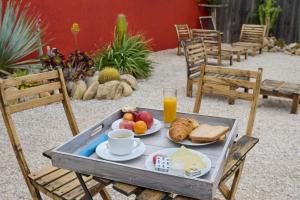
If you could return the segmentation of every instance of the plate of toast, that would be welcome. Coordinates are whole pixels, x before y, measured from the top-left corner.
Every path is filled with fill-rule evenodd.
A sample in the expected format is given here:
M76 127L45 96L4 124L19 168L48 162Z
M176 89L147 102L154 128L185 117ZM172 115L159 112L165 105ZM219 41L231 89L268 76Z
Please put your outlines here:
M199 146L208 145L219 141L223 141L226 137L226 133L229 131L229 127L224 126L204 124L200 124L195 120L191 118L183 117L182 118L178 118L173 122L172 123L170 128L167 133L167 138L176 143L188 146Z

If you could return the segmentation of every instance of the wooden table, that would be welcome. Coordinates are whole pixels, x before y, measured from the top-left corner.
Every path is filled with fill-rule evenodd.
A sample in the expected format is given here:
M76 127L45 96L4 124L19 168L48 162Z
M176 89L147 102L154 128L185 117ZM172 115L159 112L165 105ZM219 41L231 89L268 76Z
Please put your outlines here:
M264 96L262 97L266 98L269 96L282 97L292 99L291 113L293 114L297 114L298 110L298 106L300 102L300 84L293 83L284 81L280 81L267 79L261 83L261 88L260 93Z
M121 162L113 162L104 160L98 157L95 153L89 157L78 156L78 152L85 148L89 143L97 138L102 134L108 133L111 129L111 124L122 116L121 109L114 113L92 127L88 129L66 143L53 150L51 154L53 165L62 168L74 171L80 174L84 174L116 181L119 182L166 192L170 192L189 197L205 200L212 200L215 195L218 185L222 176L224 166L233 142L237 135L237 120L228 118L212 117L186 113L178 113L178 116L190 116L202 123L206 123L214 125L222 125L229 126L230 130L226 135L226 139L222 142L218 142L207 146L193 147L192 149L206 154L212 160L212 168L207 174L199 178L192 178L182 177L164 173L157 172L145 169L145 161L148 155L158 150L169 148L180 147L178 145L169 140L166 136L167 128L163 128L158 132L152 135L140 138L146 144L146 152L140 157L131 161ZM157 120L162 120L162 111L153 109L139 108L141 110L150 111Z
M227 52L225 51L230 52L233 54L237 56L237 61L240 62L241 55L245 55L244 56L246 60L248 56L248 49L244 47L236 46L232 46L229 44L223 44L222 42L221 50Z

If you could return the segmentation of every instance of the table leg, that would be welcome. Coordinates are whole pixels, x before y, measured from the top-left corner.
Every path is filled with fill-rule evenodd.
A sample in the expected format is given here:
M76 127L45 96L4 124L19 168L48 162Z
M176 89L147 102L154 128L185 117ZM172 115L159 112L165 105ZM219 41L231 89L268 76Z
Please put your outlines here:
M298 109L299 101L300 97L299 94L294 94L293 96L293 100L291 110L291 114L297 114L298 113Z
M84 181L81 174L80 173L76 173L76 175L85 193L86 199L89 200L93 200L93 198Z
M237 62L240 62L240 52L237 52Z

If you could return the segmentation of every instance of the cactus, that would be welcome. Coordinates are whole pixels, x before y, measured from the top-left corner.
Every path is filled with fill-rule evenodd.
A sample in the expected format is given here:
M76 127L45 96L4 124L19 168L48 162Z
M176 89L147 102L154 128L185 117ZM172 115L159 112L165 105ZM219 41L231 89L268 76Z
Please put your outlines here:
M264 4L259 5L258 10L260 24L268 26L267 27L267 31L266 35L268 36L270 31L272 30L280 13L282 10L280 7L280 6L275 7L276 1L270 0L266 0Z
M117 23L115 29L115 40L117 40L118 45L122 45L122 44L127 37L127 23L125 15L121 14L119 14L117 19Z
M99 78L99 80L98 78L100 84L104 84L106 82L114 80L120 80L120 74L118 70L112 67L105 67L104 69L100 71Z

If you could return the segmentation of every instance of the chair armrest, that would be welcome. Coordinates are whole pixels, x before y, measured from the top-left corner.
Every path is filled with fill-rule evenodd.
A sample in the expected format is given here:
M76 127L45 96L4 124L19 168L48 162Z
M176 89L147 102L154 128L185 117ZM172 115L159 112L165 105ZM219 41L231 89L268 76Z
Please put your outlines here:
M223 174L225 175L234 168L240 164L242 160L244 160L245 157L250 150L258 143L259 139L245 135L239 139L239 140L234 143L229 154L227 161L224 168L224 172Z

